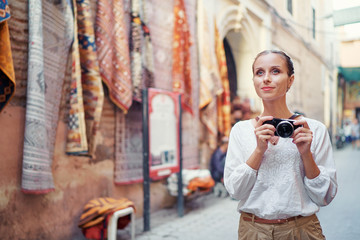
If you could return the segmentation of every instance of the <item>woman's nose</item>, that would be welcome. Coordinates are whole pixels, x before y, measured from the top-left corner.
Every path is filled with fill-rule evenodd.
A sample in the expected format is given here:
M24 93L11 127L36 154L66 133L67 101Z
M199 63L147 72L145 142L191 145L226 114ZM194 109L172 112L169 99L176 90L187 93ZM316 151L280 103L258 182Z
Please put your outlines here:
M271 82L271 80L270 75L267 71L264 75L263 81L266 82Z

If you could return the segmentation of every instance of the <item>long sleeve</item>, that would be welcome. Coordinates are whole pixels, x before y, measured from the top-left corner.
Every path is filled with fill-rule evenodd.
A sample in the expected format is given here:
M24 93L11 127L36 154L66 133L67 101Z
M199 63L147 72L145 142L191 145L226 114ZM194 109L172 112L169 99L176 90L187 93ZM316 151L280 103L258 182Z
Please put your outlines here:
M314 146L313 157L320 170L320 175L313 179L308 179L306 176L304 180L305 188L307 193L313 202L320 206L325 206L329 204L334 198L337 192L337 182L335 164L334 164L332 148L331 144L330 139L325 126L322 124L317 127L321 129L318 129L315 133L318 135L313 137L316 141Z
M242 200L247 199L255 183L257 175L257 171L253 169L246 164L247 156L250 149L249 146L244 146L244 142L240 141L239 137L241 133L240 128L240 124L236 124L232 129L230 135L225 165L224 176L224 183L227 190L229 192L230 196L238 200Z

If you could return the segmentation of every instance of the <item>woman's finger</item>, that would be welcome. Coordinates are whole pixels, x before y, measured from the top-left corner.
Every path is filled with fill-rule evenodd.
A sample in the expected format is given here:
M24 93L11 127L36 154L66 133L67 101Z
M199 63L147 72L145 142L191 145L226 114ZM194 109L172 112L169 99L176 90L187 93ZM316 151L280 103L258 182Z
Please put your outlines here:
M265 121L268 121L273 119L273 116L263 116L265 117L260 117L257 122L256 125L256 127L258 127L264 124Z

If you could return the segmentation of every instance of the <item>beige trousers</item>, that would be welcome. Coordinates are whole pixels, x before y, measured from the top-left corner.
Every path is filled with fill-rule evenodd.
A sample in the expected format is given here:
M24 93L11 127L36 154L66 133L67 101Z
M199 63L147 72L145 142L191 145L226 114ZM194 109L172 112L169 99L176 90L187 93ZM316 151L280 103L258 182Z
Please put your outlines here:
M243 214L242 214L239 221L238 238L240 240L324 240L325 236L322 234L322 229L319 220L315 214L307 217L303 217L286 223L278 224L269 224L259 223L248 221L243 221Z

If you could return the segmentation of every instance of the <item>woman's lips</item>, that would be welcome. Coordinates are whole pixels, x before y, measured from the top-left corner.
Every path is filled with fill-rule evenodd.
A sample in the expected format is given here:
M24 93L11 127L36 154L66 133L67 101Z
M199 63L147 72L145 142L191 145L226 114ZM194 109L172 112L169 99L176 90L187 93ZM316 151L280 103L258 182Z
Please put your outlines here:
M273 89L273 87L263 87L262 90L265 91L269 91Z

